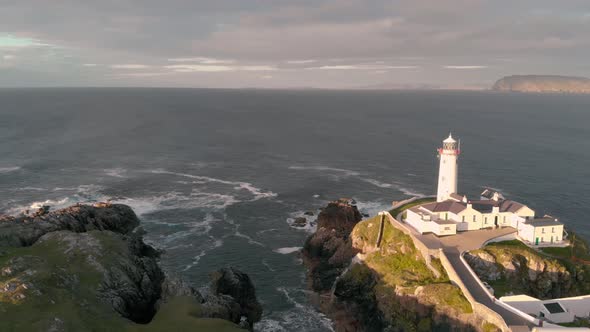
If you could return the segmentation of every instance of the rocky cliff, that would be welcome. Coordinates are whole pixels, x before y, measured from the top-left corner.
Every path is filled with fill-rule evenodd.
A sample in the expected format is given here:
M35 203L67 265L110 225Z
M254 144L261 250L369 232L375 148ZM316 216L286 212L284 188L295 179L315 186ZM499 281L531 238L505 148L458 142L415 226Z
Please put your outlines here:
M0 331L88 331L103 330L126 331L160 331L162 326L170 327L180 324L186 328L216 329L222 331L240 330L240 326L249 329L260 319L262 309L256 298L254 287L248 276L239 271L229 268L222 269L213 274L209 291L200 293L185 282L164 273L158 264L159 252L143 242L139 220L128 206L104 204L99 206L78 205L53 212L43 209L32 215L0 218L0 321Z
M362 221L357 209L346 200L339 200L328 204L318 217L318 230L306 242L303 252L304 261L309 268L308 275L311 289L320 294L316 299L320 309L333 319L337 331L429 331L436 330L475 331L493 327L486 324L472 314L470 304L462 295L460 290L451 284L439 263L435 259L433 265L438 266L438 275L433 272L414 245L412 239L385 221L383 231L383 238L378 248L376 244L381 222L379 216Z
M590 269L587 265L574 263L568 260L555 258L532 249L517 241L509 241L498 243L493 243L481 249L473 251L465 255L467 261L481 279L486 280L495 290L496 297L512 294L526 294L537 298L545 299L584 295L590 293Z
M552 75L515 75L501 78L493 85L492 89L498 91L507 91L524 92L543 93L547 92L552 93L590 93L590 79L581 77L558 76Z

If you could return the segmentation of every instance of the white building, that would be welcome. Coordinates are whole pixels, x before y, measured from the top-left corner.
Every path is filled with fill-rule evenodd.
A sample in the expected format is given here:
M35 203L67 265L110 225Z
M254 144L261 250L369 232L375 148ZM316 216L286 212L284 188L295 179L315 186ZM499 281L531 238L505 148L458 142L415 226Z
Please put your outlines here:
M466 196L457 194L458 157L460 153L459 144L451 135L443 141L443 147L438 150L440 159L437 198L436 202L429 203L413 207L407 210L405 221L421 233L433 233L440 236L455 234L459 231L466 231L497 227L512 227L518 230L518 235L523 241L533 245L560 243L563 239L563 225L552 217L535 218L535 211L523 204L507 199L500 193L491 189L485 189L478 200L469 200Z
M576 317L590 317L590 295L575 297L563 298L546 300L542 300L526 295L503 296L499 300L517 309L534 317L543 319L555 323L565 323L574 321Z
M450 133L449 137L443 141L443 148L438 149L440 162L439 165L439 172L437 196L437 202L441 202L447 200L450 194L457 192L458 162L458 157L460 153L459 145L457 141L453 139Z

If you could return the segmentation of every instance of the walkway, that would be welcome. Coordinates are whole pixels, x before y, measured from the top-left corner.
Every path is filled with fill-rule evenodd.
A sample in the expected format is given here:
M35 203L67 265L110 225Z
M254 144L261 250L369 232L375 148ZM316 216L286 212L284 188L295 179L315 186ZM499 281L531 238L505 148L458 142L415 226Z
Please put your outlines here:
M432 234L420 234L413 228L407 224L400 223L397 219L393 219L403 227L412 231L414 236L430 249L442 249L446 255L450 263L457 273L459 277L476 301L484 305L499 314L504 320L508 326L526 326L530 328L533 326L530 322L493 302L475 278L467 269L467 268L460 258L462 252L478 249L482 247L484 243L494 238L510 234L516 231L514 228L508 227L496 229L488 229L462 232L452 236L438 237Z

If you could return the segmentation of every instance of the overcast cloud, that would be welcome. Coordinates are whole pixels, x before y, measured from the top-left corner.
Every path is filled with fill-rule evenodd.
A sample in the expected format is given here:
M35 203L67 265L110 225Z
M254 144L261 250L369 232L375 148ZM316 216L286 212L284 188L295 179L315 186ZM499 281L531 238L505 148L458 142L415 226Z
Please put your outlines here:
M553 74L590 76L590 0L551 1L547 0L486 1L480 0L422 0L394 1L329 0L297 1L263 0L218 0L214 1L160 0L5 0L0 2L0 86L168 86L191 87L264 87L277 88L302 87L343 88L376 86L408 87L429 86L452 88L486 88L501 76L513 74Z

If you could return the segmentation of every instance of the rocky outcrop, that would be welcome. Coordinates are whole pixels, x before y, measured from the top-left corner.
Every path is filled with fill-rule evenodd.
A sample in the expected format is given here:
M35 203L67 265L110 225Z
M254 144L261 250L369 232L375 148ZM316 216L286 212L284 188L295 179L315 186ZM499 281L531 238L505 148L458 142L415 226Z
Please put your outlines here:
M313 299L319 308L333 320L336 331L481 331L492 328L471 312L471 306L462 294L459 288L451 284L443 270L437 276L427 265L419 251L415 248L412 238L394 227L387 221L381 230L381 220L378 216L361 221L361 216L350 200L339 200L328 204L319 215L317 232L308 238L302 251L305 264L307 265L310 288L320 295ZM379 234L383 234L380 247L375 246Z
M139 221L131 209L125 205L80 206L29 217L7 218L0 224L1 243L0 250L0 315L6 318L0 321L0 330L19 330L28 326L27 322L34 321L39 330L71 331L108 330L124 330L131 326L143 326L138 324L148 324L161 308L181 297L191 298L194 307L190 309L180 308L188 312L185 318L176 315L169 319L184 319L195 326L201 326L198 318L221 318L251 330L254 323L261 319L262 309L256 298L254 286L247 275L233 268L223 268L213 274L210 289L202 294L186 282L176 277L165 274L158 264L159 252L142 241L144 232L139 226ZM157 323L166 325L165 317ZM175 312L174 308L167 307L169 312Z
M354 226L363 218L355 205L350 204L349 200L342 199L340 200L331 202L319 213L317 221L317 231L306 240L302 252L303 257L308 269L308 279L311 287L314 291L319 292L329 291L332 287L336 279L349 265L352 258L356 255L357 251L353 249L349 237Z
M5 246L15 247L24 246L30 246L45 234L62 230L66 230L79 233L94 230L107 230L122 234L126 234L130 232L139 225L139 220L131 208L125 205L117 204L110 204L103 207L96 207L88 205L78 205L59 210L52 212L47 212L47 208L43 209L43 213L37 213L30 215L24 215L16 217L10 216L4 216L0 217L0 247Z
M544 255L522 245L504 245L500 243L488 245L484 248L470 252L465 255L466 260L480 278L489 282L493 285L498 282L508 284L514 293L523 293L537 298L544 299L583 295L587 292L588 286L585 281L586 277L586 269L570 263L566 264L556 259Z
M581 77L562 76L550 75L514 75L505 77L499 80L493 85L492 89L498 91L505 91L528 92L541 93L545 92L556 93L590 93L590 79Z

